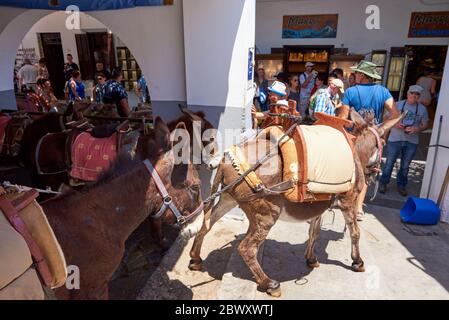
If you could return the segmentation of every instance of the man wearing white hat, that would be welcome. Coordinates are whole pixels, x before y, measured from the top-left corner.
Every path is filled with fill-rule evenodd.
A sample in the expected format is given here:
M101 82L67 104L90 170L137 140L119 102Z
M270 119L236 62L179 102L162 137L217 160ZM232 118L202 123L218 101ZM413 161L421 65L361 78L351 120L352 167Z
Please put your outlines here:
M319 89L314 95L311 99L309 107L310 109L310 115L314 118L313 116L315 112L319 112L334 116L336 115L336 109L341 106L339 99L339 97L342 97L344 93L344 83L339 79L332 79L327 88Z
M281 105L286 103L283 102L286 101L287 95L287 89L286 85L282 82L278 81L274 81L272 85L268 88L269 95L268 98L269 106L272 105L278 104L279 101ZM252 114L255 119L264 119L266 116L268 112L258 112L256 108L252 107ZM287 105L288 107L288 103L287 101Z
M387 142L387 151L388 151L386 163L380 182L380 192L385 193L387 189L387 185L390 181L391 174L395 163L398 157L401 156L401 163L400 168L397 174L397 190L403 196L407 195L406 185L408 181L407 178L410 164L416 153L419 142L419 133L426 129L428 125L428 114L424 105L418 102L423 91L422 87L418 85L412 85L408 90L406 100L399 101L397 105L401 113L405 111L409 111L402 121L396 127L392 129Z
M301 116L305 117L305 110L307 109L311 95L312 90L315 85L315 79L318 74L313 68L314 64L311 62L307 62L305 65L306 70L304 73L300 74L299 79L301 87L300 94L300 104L299 109Z

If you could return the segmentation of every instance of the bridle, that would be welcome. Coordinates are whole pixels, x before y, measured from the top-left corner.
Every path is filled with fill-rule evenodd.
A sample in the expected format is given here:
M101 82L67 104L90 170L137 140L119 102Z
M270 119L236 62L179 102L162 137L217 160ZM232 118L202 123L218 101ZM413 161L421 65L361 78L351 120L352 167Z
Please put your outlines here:
M374 128L370 127L368 127L368 128L374 135L376 139L378 152L377 153L377 158L375 163L374 164L367 167L369 170L371 175L372 174L376 174L381 172L381 163L383 150L383 146L379 133Z
M175 216L177 221L176 225L181 227L200 214L203 211L204 205L202 201L196 210L184 217L173 202L173 200L166 189L159 175L156 170L148 159L143 161L146 168L150 174L155 183L159 193L163 199L163 203L161 207L157 213L150 215L151 218L155 220L160 219L169 208Z

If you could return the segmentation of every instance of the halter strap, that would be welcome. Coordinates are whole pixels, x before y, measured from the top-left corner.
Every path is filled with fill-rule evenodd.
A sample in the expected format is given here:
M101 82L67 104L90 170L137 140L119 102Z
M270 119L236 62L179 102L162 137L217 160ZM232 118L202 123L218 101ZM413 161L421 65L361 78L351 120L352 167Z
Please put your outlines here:
M203 211L204 204L201 202L198 208L187 216L183 216L173 202L173 200L170 196L163 183L159 175L154 167L148 159L143 161L143 162L147 170L155 182L157 188L159 192L163 199L163 203L161 207L156 214L150 216L153 219L160 219L167 209L171 209L177 220L177 225L181 226L199 214Z

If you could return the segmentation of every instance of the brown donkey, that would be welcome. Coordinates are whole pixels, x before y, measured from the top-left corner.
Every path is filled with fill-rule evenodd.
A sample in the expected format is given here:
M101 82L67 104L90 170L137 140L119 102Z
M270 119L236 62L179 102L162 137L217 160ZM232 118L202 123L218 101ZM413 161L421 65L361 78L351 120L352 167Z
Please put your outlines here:
M167 126L158 118L155 122L155 130L148 142L147 153L140 160L120 157L112 169L94 184L86 187L81 191L73 191L42 203L41 205L52 227L64 253L68 265L78 266L80 273L80 290L69 290L63 287L56 290L56 296L60 299L108 299L108 283L121 261L125 250L125 242L131 234L149 215L159 211L164 202L153 177L148 172L142 160L148 158L156 170L180 214L186 218L187 227L183 229L183 234L189 236L198 231L202 220L202 203L200 193L200 181L194 167L190 165L175 166L170 133ZM161 215L161 220L167 223L172 223L176 221L173 210L170 208Z
M238 246L239 253L253 274L260 290L277 297L281 296L281 291L279 282L268 277L264 272L257 259L259 247L265 240L270 230L283 212L301 221L313 220L310 231L311 238L306 253L307 264L311 267L318 267L318 262L313 253L313 246L319 226L319 220L321 216L331 205L331 201L324 201L308 203L295 203L287 201L283 195L272 195L249 201L241 196L253 193L245 180L222 194L218 203L213 206L209 204L205 209L205 215L203 225L195 240L190 253L191 259L189 267L192 270L200 270L202 265L200 254L202 243L205 236L214 224L231 209L238 205L245 213L249 221L249 228L244 238ZM354 133L357 137L355 145L355 160L356 176L354 185L348 193L335 195L342 211L352 239L352 269L357 272L364 272L364 263L360 255L359 248L360 233L355 213L355 202L365 181L366 169L379 161L378 138L395 125L401 118L390 120L378 127L373 126L364 121L358 113L353 110L350 115L355 125ZM272 186L282 182L283 172L281 156L276 155L277 159L270 158L255 171L265 186ZM222 161L218 169L211 192L216 192L221 184L225 186L238 179L239 175L231 164ZM248 154L246 150L257 150L255 146L259 149L270 150L275 144L269 140L259 139L250 142L242 147L243 154ZM376 130L379 136L374 133L372 129Z

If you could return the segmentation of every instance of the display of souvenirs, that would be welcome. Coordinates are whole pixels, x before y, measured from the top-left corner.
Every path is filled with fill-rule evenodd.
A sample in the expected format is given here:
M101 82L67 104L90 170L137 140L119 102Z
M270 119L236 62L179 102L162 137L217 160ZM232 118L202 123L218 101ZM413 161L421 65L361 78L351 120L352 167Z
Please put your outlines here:
M132 75L130 80L135 81L137 81L137 71L132 71L131 75L132 73Z
M132 70L136 70L136 61L132 60L130 61L131 63L130 69Z
M122 67L121 65L122 70L124 70L128 69L127 65L127 61L125 60L122 61Z
M306 52L304 55L304 61L319 62L327 62L328 60L328 53L327 51L317 52L314 51L310 52Z
M289 55L289 61L294 62L302 62L304 58L303 54L298 52L291 52Z
M129 80L129 78L128 71L123 71L123 79L125 80Z

